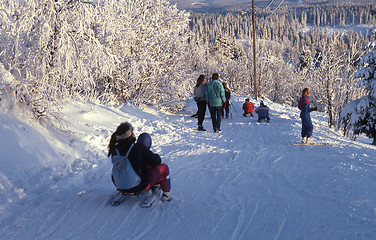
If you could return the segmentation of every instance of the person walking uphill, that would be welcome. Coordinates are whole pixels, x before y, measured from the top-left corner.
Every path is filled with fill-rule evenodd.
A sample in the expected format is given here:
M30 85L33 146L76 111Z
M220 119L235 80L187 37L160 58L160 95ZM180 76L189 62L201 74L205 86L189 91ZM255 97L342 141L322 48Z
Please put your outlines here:
M127 122L120 124L112 135L108 147L108 156L111 156L113 165L112 174L112 180L118 191L121 191L123 194L128 193L134 193L136 194L151 189L156 184L160 184L163 192L162 200L167 201L171 200L170 188L169 169L167 165L161 163L161 159L159 155L151 151L145 142L149 142L151 146L151 139L146 141L145 140L141 143L137 142L133 132L133 128L131 124ZM134 171L139 177L139 181L130 181L128 176L119 170L119 162L116 161L116 155L126 156L127 155Z
M223 104L226 100L225 95L224 88L222 84L219 80L219 76L217 72L212 75L212 81L207 85L206 92L206 97L209 107L210 113L211 115L213 128L214 132L218 132L218 133L222 132L220 128L221 124L221 119Z
M203 123L206 111L206 107L207 103L206 98L206 90L205 81L206 79L204 75L200 75L197 80L194 90L194 99L196 102L198 109L198 130L201 131L206 131L203 127Z
M304 88L302 93L302 97L300 99L298 103L298 106L301 111L300 116L302 120L302 129L301 133L302 139L302 143L311 143L311 137L313 133L313 125L310 116L310 112L313 111L317 111L317 107L313 108L310 107L310 103L309 98L311 94L310 89L308 88Z

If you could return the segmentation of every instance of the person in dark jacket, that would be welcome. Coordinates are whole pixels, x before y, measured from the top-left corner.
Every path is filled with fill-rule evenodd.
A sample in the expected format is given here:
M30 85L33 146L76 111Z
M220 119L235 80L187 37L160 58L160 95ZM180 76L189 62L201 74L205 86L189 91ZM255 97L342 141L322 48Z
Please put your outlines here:
M309 96L310 98L311 93L309 88L304 88L302 93L302 97L300 99L298 103L298 106L301 111L300 116L302 120L302 129L301 133L302 139L302 143L311 143L311 137L313 133L313 125L311 120L310 113L312 111L317 111L317 107L311 108L310 105Z
M222 84L224 88L226 101L224 103L222 111L222 119L225 115L227 119L229 116L229 108L230 104L231 92L227 85L227 83L223 82ZM226 116L225 114L226 112Z
M255 113L259 114L258 115L258 119L257 122L260 123L264 121L266 121L268 123L270 122L269 111L269 107L266 106L262 100L260 103L260 106L256 108Z
M194 90L194 99L196 102L198 109L197 115L198 117L198 130L201 131L206 131L203 127L203 123L206 111L206 107L207 103L206 98L206 88L205 83L206 79L204 75L200 75L197 80Z
M168 201L172 199L170 193L169 169L167 165L162 163L159 155L150 151L151 139L149 140L150 144L148 148L148 144L136 142L136 138L133 132L133 128L131 124L127 122L120 124L112 135L108 147L108 155L109 157L117 154L115 149L117 149L120 155L125 155L132 146L131 150L129 153L128 158L134 170L141 178L139 185L129 189L116 189L124 193L133 193L137 194L143 191L147 191L157 184L160 184L163 192L162 199ZM121 184L114 181L114 177L112 177L114 185Z
M207 85L206 92L206 98L208 103L212 121L213 130L218 133L222 132L220 128L221 124L221 116L222 112L223 104L226 101L224 89L222 84L219 80L219 74L215 72L212 76L212 81Z

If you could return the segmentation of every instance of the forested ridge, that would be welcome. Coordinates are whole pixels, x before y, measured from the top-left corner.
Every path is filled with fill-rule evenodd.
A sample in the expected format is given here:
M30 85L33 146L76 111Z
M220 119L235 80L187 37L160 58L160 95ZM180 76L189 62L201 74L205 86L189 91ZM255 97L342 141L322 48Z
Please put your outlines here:
M308 87L313 88L312 102L322 111L327 111L329 115L329 126L340 125L339 119L342 108L349 102L365 93L355 87L357 80L352 76L358 67L359 60L366 50L365 47L367 43L373 40L375 36L371 28L376 22L374 4L327 4L314 6L283 7L274 12L263 9L256 9L256 23L258 86L258 97L267 98L276 102L295 106L303 88ZM191 14L192 21L190 26L193 32L192 42L201 41L207 48L200 50L208 53L203 64L210 65L214 58L219 58L218 65L224 79L230 83L230 87L237 93L253 95L253 86L252 19L251 13L246 11L223 14ZM352 30L343 31L338 27L345 26L356 26L363 24L370 29L366 33ZM211 67L201 67L207 69Z
M220 73L222 81L226 82L234 94L255 96L252 43L253 36L250 10L221 14L202 14L186 12L164 0L129 1L125 0L95 1L80 0L74 1L33 0L29 1L6 0L0 3L0 61L11 77L0 81L1 102L8 110L22 105L38 118L50 118L64 101L78 98L88 101L96 101L109 105L130 102L140 107L150 105L170 111L176 111L184 108L184 100L191 96L197 75L204 73L209 77L214 72ZM376 4L335 4L283 6L276 8L256 8L256 40L257 97L296 107L302 88L310 87L312 91L311 103L329 114L329 126L342 127L340 114L345 105L368 94L366 88L356 88L357 79L353 76L359 70L362 57L372 50L368 44L376 38L372 28L376 23ZM361 33L357 28L368 29Z

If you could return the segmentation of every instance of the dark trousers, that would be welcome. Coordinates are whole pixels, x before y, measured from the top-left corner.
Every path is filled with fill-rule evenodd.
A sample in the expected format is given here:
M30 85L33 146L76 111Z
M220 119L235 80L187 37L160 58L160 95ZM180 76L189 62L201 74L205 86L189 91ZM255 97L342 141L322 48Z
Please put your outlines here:
M221 105L220 107L211 107L209 108L211 116L213 128L214 131L219 130L220 130L221 121L222 109L223 109Z
M199 127L200 125L202 126L204 119L206 111L206 107L207 103L205 100L201 100L196 102L198 109L198 123Z
M257 122L260 123L265 122L269 123L270 122L270 118L268 117L259 117Z

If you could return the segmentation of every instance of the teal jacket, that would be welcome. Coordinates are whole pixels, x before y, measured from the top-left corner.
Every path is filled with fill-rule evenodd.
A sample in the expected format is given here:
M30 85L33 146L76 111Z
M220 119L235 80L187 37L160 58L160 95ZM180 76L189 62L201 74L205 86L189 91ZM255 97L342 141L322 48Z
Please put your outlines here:
M226 101L224 88L221 82L217 80L213 80L207 85L206 92L206 99L210 107L220 107L224 105L222 104Z

